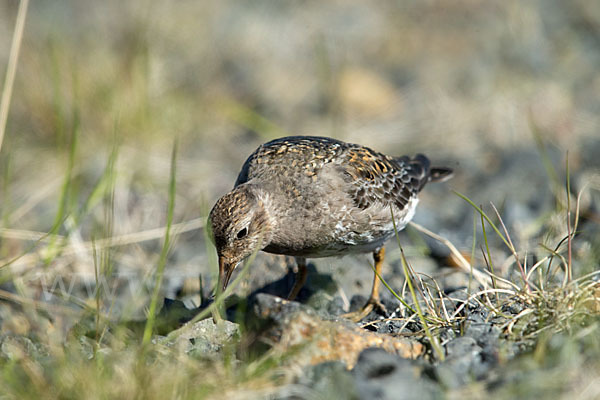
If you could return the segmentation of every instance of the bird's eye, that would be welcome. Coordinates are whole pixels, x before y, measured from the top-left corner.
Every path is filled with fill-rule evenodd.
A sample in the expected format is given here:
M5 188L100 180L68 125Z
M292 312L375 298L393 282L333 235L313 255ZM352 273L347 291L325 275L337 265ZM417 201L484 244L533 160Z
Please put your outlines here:
M244 228L240 230L237 234L237 239L241 239L247 235L248 231L248 230L245 226Z

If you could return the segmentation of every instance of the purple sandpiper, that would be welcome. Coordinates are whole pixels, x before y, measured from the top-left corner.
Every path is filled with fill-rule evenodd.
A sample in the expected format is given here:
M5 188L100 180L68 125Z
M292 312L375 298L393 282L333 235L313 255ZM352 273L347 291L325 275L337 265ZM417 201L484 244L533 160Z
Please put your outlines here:
M239 174L232 191L226 194L217 201L210 213L210 222L219 261L219 290L225 289L235 268L245 259L258 250L295 257L298 267L295 283L287 299L294 299L306 281L306 259L372 252L377 273L381 272L384 255L384 244L394 233L393 214L397 231L403 229L414 215L419 193L428 182L445 180L453 174L451 168L431 167L429 159L425 155L391 157L362 146L324 137L294 136L276 139L262 145L248 157ZM355 321L363 318L376 306L382 306L379 300L379 280L376 273L368 302L361 311L350 315Z

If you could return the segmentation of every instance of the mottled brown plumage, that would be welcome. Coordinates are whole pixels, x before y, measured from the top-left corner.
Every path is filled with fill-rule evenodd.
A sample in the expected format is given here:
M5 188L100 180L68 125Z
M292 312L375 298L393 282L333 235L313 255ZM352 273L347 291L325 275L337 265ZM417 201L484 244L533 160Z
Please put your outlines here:
M391 157L362 146L322 137L286 137L261 145L245 162L232 191L218 200L210 214L211 225L220 262L220 284L225 288L235 266L254 251L261 250L273 253L296 256L302 267L306 258L325 257L360 252L378 252L393 232L392 212L398 229L403 229L414 214L418 194L428 181L445 179L451 175L451 170L446 168L430 168L429 160L423 154L415 157ZM383 252L375 258L383 260ZM372 297L377 294L374 286Z

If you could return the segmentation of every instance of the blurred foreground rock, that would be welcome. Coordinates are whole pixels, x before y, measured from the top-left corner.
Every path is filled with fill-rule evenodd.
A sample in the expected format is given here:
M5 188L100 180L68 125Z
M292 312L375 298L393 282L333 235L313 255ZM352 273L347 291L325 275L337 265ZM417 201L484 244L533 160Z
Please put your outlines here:
M412 400L439 399L443 398L441 388L425 374L423 367L417 363L388 354L379 349L369 349L361 353L357 366L353 372L357 390L361 399L393 399Z
M309 388L305 391L314 395L310 398L317 398L313 393L318 393L320 398L359 399L368 399L423 400L444 398L442 388L427 375L427 370L423 362L407 359L388 353L383 349L371 348L363 351L360 355L354 370L348 371L342 362L328 362L309 367L296 384L296 387Z
M320 317L314 310L298 303L284 300L278 297L259 293L256 298L254 309L255 314L262 323L261 339L271 345L274 352L284 354L292 350L296 351L294 363L301 365L313 365L329 361L342 361L349 370L354 367L361 352L368 348L380 348L391 354L413 359L423 354L425 350L423 345L416 341L373 332L367 331L346 320Z
M173 332L173 339L165 338L161 340L165 345L175 348L181 352L195 357L207 359L214 359L220 357L223 349L229 343L233 342L239 334L239 325L235 323L225 320L215 324L212 318L208 318L198 322L186 324L178 330Z

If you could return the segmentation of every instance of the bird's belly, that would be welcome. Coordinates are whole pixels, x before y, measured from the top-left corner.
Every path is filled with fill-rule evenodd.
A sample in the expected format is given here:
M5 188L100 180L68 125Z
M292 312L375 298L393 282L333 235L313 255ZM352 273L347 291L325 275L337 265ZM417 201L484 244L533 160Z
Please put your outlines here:
M311 258L338 256L351 253L366 253L371 252L382 246L394 233L394 229L401 231L413 217L418 200L414 197L403 210L394 210L395 226L389 208L379 206L363 210L352 207L343 206L336 209L325 200L312 210L304 210L306 218L300 218L296 216L281 221L282 229L278 231L264 251L272 253ZM315 215L323 216L315 219Z
M334 257L354 253L365 253L372 252L383 245L392 235L394 231L389 231L376 236L369 234L362 234L349 235L346 237L339 237L325 243L315 243L314 245L308 244L302 247L292 247L282 244L272 243L262 250L270 253L311 258Z

